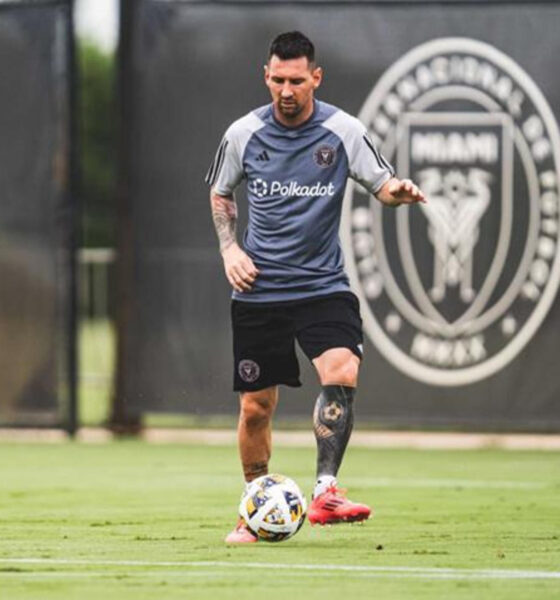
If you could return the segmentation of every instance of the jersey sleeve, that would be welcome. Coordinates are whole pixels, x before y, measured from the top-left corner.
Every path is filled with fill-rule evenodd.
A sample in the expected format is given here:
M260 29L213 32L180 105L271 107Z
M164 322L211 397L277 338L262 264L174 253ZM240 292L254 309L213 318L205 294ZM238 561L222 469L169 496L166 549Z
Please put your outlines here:
M381 188L386 181L395 176L395 172L393 168L377 148L364 127L362 127L356 132L354 144L354 153L349 159L349 173L350 177L359 183L369 191L374 194Z
M325 122L325 126L338 135L342 141L347 155L348 161L349 176L373 194L379 191L383 184L396 174L394 169L378 150L368 134L365 126L357 119L342 111L338 111Z
M209 169L205 179L206 183L214 189L215 193L224 196L228 196L232 194L242 179L243 175L242 157L239 157L238 146L235 142L234 136L230 128L224 136L217 151L214 159Z
M231 195L245 176L244 161L245 150L250 139L258 130L264 127L264 123L255 112L251 112L235 122L228 128L217 151L215 158L206 176L206 181L213 189L215 193L225 196Z

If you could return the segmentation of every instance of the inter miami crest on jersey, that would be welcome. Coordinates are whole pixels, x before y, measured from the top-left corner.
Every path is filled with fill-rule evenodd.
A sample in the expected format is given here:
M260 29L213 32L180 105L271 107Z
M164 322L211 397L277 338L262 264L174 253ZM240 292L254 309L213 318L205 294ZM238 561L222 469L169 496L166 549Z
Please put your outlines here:
M313 154L315 162L318 166L325 168L330 166L334 163L336 156L336 151L334 147L329 145L324 144L315 149L314 154Z

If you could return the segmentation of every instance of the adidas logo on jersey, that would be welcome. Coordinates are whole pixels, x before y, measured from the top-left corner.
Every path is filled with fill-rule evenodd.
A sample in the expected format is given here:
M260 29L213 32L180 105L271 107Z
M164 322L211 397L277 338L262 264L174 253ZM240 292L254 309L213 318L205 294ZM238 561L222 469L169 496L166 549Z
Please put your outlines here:
M263 150L258 156L257 154L256 160L259 161L269 161L270 159L270 158L266 150Z

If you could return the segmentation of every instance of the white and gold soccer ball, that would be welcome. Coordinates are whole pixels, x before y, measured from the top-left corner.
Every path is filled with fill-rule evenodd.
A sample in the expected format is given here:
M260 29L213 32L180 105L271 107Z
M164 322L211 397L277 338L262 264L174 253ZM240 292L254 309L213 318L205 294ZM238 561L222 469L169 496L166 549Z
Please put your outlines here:
M305 497L295 482L291 479L279 474L269 474L258 478L249 483L242 497L239 509L240 516L244 519L249 529L261 540L271 542L277 542L285 540L294 535L300 529L304 522L307 509Z

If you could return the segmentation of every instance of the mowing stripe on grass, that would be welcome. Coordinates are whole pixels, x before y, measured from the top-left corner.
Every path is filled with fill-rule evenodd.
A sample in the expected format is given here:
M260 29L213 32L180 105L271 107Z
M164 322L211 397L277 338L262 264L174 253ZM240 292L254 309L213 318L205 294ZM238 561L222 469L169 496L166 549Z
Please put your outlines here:
M560 487L560 480L549 481L495 480L447 478L405 478L383 477L368 477L364 476L356 477L349 476L341 479L340 483L345 486L365 487L363 486L390 488L442 488L505 489L543 489L553 487ZM239 484L240 480L238 475L222 475L218 474L204 475L197 474L189 476L192 482L203 481L205 485L220 487L226 484Z
M252 562L200 561L167 561L71 559L25 558L0 558L0 564L58 565L63 566L103 566L126 567L175 567L193 569L204 569L215 568L219 570L235 570L240 568L257 569L287 569L292 571L317 572L341 572L362 576L411 577L444 579L560 579L560 571L542 571L498 569L431 568L426 567L390 566L374 566L360 565L280 563Z
M500 480L479 480L444 478L409 478L405 479L395 478L387 478L347 477L341 482L346 485L361 486L368 485L382 487L398 487L431 488L448 487L455 488L459 487L468 488L497 489L541 489L550 486L550 483L537 481L532 482L528 481Z

